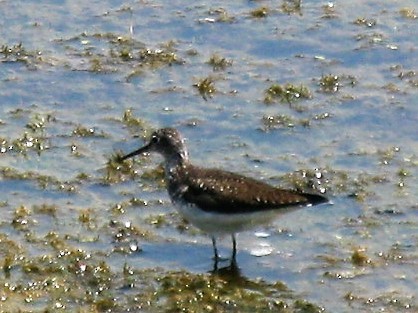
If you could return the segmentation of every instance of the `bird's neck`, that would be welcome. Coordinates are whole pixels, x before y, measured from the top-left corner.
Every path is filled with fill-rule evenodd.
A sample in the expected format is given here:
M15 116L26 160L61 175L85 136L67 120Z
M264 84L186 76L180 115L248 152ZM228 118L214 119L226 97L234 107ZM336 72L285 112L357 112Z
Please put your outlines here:
M175 175L189 164L189 160L187 151L186 150L182 150L165 158L165 170L166 178L169 180Z

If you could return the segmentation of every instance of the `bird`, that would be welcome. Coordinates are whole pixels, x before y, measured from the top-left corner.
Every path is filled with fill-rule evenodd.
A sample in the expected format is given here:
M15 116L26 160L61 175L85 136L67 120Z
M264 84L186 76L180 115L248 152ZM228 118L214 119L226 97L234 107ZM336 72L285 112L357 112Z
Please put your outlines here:
M156 152L163 156L166 187L172 202L184 219L193 225L211 236L214 256L215 267L220 259L215 236L229 234L232 239L232 247L231 266L236 264L237 245L235 234L270 222L275 218L287 212L297 209L329 202L327 198L321 194L303 192L295 190L278 188L256 179L232 172L215 168L207 168L194 165L190 162L185 140L177 129L168 127L159 129L152 133L149 142L140 148L119 158L120 162L140 154Z

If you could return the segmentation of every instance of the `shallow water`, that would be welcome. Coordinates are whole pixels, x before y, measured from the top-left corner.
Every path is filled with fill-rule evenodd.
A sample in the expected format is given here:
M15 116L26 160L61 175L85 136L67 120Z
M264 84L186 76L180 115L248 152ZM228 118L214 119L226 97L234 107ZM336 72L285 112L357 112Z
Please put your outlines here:
M116 282L121 280L123 266L136 270L183 271L198 275L212 270L210 239L182 221L172 207L160 180L153 170L162 160L157 156L132 163L126 173L105 166L117 151L129 151L141 145L152 129L164 126L177 126L187 139L191 157L196 164L224 168L262 179L272 184L290 187L315 181L314 168L322 175L320 182L334 204L300 210L281 217L273 225L257 230L266 232L266 238L257 237L252 231L238 234L238 262L242 276L251 281L282 282L299 297L331 312L414 312L418 306L416 266L418 262L417 157L416 129L417 121L417 9L414 1L354 1L343 3L311 1L302 2L301 10L292 10L293 1L222 2L196 2L185 6L183 1L137 2L93 1L49 2L26 1L21 2L0 2L0 106L1 172L0 264L3 268L0 307L4 311L58 309L57 303L67 301L63 309L74 311L87 308L104 309L90 299L79 302L64 297L32 293L28 285L49 279L60 280L52 270L29 270L41 257L78 249L92 257L84 262L106 262ZM266 105L266 91L274 84L308 88L311 97L281 101L279 97ZM200 94L195 85L208 77L217 91ZM106 291L121 301L140 290L134 287L124 296L115 285ZM221 254L229 255L230 238L220 240ZM266 17L252 17L252 11L262 6L266 7ZM226 59L215 68L207 62L214 55ZM14 292L9 285L18 286L27 293ZM66 276L62 285L74 283ZM301 171L307 171L308 180L302 177ZM253 256L268 250L263 257Z

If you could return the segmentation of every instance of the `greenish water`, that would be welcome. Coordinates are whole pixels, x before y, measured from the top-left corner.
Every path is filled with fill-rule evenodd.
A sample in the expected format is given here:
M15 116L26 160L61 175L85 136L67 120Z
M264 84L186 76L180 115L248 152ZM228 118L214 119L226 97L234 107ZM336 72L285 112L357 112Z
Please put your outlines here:
M62 3L51 1L4 2L0 2L0 211L0 310L6 312L70 311L75 312L176 311L180 310L229 312L269 310L287 312L385 312L414 312L417 308L418 219L416 126L418 121L416 52L417 8L414 1L356 1L331 2L303 1L299 9L296 1L196 2L187 5L182 1L161 2L69 1ZM192 160L197 164L228 169L286 187L315 186L325 189L333 204L290 213L263 229L238 235L238 273L212 273L211 240L182 221L170 203L157 170L161 158L145 158L120 166L111 161L117 152L138 148L152 129L164 126L177 126L186 137ZM229 237L220 241L222 255L230 253Z

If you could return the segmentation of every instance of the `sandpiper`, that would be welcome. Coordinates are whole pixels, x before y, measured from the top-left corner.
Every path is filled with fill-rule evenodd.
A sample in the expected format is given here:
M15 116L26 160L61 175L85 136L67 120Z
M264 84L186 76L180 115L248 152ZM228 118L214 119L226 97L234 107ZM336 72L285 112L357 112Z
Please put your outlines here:
M153 133L149 142L144 146L120 158L121 161L146 152L157 152L165 158L165 176L168 192L172 202L177 208L181 215L189 222L198 228L211 235L216 265L219 258L215 236L221 234L231 234L233 246L231 265L236 263L236 241L235 234L259 225L271 222L274 217L295 209L328 202L328 199L321 195L277 188L263 182L238 174L218 169L198 167L190 163L184 140L179 132L173 128L162 128Z

